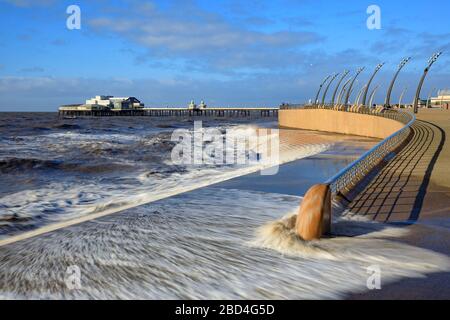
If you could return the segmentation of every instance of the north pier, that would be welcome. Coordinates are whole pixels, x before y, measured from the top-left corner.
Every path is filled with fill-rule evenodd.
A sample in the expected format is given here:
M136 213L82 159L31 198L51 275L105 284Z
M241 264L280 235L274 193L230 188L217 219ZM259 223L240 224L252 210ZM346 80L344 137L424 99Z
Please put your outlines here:
M117 116L137 116L160 117L213 117L217 118L262 117L278 117L278 107L208 107L203 101L197 106L193 100L187 107L145 107L137 98L133 97L98 96L87 100L85 104L64 105L59 108L58 113L60 117L70 118L75 117L94 117Z

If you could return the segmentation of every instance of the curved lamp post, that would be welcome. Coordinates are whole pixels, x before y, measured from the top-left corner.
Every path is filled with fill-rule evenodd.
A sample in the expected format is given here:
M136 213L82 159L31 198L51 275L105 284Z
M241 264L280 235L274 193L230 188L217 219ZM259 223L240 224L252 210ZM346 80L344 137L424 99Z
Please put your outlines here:
M321 91L321 90L324 85L328 80L329 79L331 78L331 75L330 75L326 77L321 84L317 93L316 96L314 103L314 105L317 105L318 103L319 95Z
M367 95L371 84L375 76L378 72L385 64L386 63L381 63L377 65L374 71L374 72L368 82L366 86L366 88L363 95L362 101L362 105L364 105L365 107L366 103Z
M347 95L351 96L352 92L353 94L354 88L350 88L349 84L348 87L347 85L344 91L344 95L342 96L349 94Z
M405 88L402 92L400 96L399 101L398 107L401 108L401 104L404 96L407 91L408 88L406 86Z
M431 99L431 97L433 93L434 92L438 89L434 88L430 91L430 92L428 96L427 103L427 105L426 105L428 109L430 107Z
M355 105L358 106L359 104L360 99L364 90L365 90L366 86L365 84L360 90L358 94L357 99L355 101Z
M346 91L346 89L352 79L353 78L349 78L345 83L342 88L339 94L338 99L338 103L336 104L340 105L341 103L341 101Z
M326 104L325 103L325 99L330 86L334 80L338 77L339 73L337 73L333 75L326 88L323 95L322 100L322 105Z
M343 106L344 106L344 101L343 101L345 96L347 92L347 89L349 88L347 88L350 81L347 83L347 87L346 85L342 90L342 96L339 97L338 105Z
M373 106L373 102L375 95L377 91L380 87L380 85L377 85L373 90L370 96L369 101L369 107L371 108Z
M355 90L355 88L353 87L351 89L349 88L348 87L348 91L350 98L351 96ZM350 102L349 100L349 104L350 106Z
M420 98L420 93L425 79L431 67L437 60L442 53L443 52L440 52L433 54L433 56L429 59L427 67L424 70L424 72L420 80L417 88L415 97L414 102L414 113L417 113L418 111L418 102Z
M366 67L363 67L358 69L356 74L352 80L349 87L347 91L347 94L344 103L346 105L348 105L353 86L357 78L362 72L365 68Z
M390 101L393 88L396 80L400 72L403 68L411 59L411 57L410 57L403 59L399 65L397 70L390 84L386 97L385 103L385 107L390 107Z
M342 82L346 77L349 73L351 71L345 70L342 76L338 82L333 94L331 102L331 106L333 107L335 102L336 95Z

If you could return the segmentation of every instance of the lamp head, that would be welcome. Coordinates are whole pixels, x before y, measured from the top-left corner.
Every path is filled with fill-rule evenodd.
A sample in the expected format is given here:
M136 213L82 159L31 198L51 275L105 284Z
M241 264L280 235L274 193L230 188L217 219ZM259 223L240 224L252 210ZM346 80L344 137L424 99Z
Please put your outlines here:
M404 58L401 62L399 66L399 68L401 68L405 66L411 59L411 57L407 57L409 58Z
M428 65L432 65L435 61L436 62L438 58L439 58L442 53L443 52L438 52L434 54L433 55L428 62L430 64Z
M376 71L379 71L385 64L385 62L378 64L376 68Z

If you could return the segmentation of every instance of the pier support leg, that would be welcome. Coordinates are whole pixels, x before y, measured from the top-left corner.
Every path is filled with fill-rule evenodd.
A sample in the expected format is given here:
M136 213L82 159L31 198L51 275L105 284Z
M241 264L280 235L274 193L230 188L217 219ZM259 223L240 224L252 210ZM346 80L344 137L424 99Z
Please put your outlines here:
M322 238L323 234L329 233L331 230L331 193L329 185L323 184L318 184L310 188L306 194L301 204L298 214L296 224L296 233L304 240L308 241Z

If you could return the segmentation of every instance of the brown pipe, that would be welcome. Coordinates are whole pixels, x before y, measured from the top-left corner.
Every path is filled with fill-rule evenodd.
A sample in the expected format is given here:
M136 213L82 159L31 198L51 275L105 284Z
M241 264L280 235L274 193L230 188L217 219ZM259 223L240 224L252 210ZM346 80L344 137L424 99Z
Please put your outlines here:
M323 235L331 232L331 192L329 184L317 184L310 188L302 200L297 217L296 228L297 235L304 240L308 241L320 239Z

